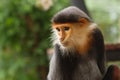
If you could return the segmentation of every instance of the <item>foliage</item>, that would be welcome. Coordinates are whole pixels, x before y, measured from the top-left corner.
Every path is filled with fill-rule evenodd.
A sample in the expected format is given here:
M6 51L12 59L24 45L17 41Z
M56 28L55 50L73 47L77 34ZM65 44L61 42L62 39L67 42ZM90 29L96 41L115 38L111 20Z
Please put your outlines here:
M51 43L48 41L50 41L49 36L50 38L50 20L54 13L63 8L64 7L69 5L69 1L65 0L54 0L53 3L54 5L47 10L44 10L41 8L36 7L36 0L0 0L0 80L38 80L39 78L39 73L40 73L37 68L39 66L46 66L48 65L48 61L46 52L47 48L49 48Z

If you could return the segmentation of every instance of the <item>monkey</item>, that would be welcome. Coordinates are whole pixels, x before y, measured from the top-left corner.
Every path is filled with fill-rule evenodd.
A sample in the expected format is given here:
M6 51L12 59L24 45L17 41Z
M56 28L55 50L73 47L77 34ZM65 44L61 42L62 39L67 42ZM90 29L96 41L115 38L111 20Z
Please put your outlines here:
M108 68L108 69L104 76L103 80L120 80L120 70L118 66L114 65L110 65Z
M53 55L50 61L49 71L47 76L47 80L102 80L104 75L106 71L106 69L105 65L106 65L104 41L103 35L101 31L98 27L98 26L88 15L78 8L74 6L70 6L58 12L53 16L51 20L52 32L52 39L53 43L54 51Z

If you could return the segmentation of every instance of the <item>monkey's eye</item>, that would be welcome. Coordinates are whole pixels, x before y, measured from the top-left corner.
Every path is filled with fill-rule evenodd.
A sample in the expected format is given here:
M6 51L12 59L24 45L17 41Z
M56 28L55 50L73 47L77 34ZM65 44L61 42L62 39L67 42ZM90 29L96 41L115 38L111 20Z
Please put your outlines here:
M60 31L60 29L58 28L55 29L58 31Z
M64 27L64 30L67 31L71 28L68 27Z

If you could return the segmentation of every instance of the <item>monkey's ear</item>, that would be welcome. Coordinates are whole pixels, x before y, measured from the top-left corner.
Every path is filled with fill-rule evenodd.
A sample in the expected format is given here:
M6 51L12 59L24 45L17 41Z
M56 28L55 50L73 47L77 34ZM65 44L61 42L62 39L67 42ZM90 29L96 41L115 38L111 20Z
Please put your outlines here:
M86 18L80 18L79 21L81 24L85 24L89 22L88 21Z

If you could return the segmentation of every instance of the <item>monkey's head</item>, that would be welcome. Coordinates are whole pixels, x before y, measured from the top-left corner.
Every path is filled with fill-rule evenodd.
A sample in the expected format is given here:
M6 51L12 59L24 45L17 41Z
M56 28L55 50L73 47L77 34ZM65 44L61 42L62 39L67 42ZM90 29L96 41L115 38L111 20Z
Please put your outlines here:
M90 18L81 10L73 6L70 7L66 8L57 13L54 17L53 15L52 21L53 37L53 43L55 44L59 44L62 49L70 49L68 50L73 49L80 48L79 51L81 48L81 52L83 50L84 52L83 48L89 46L86 44L88 44L90 37L91 39L90 32L93 29L92 26L90 26L92 22Z

